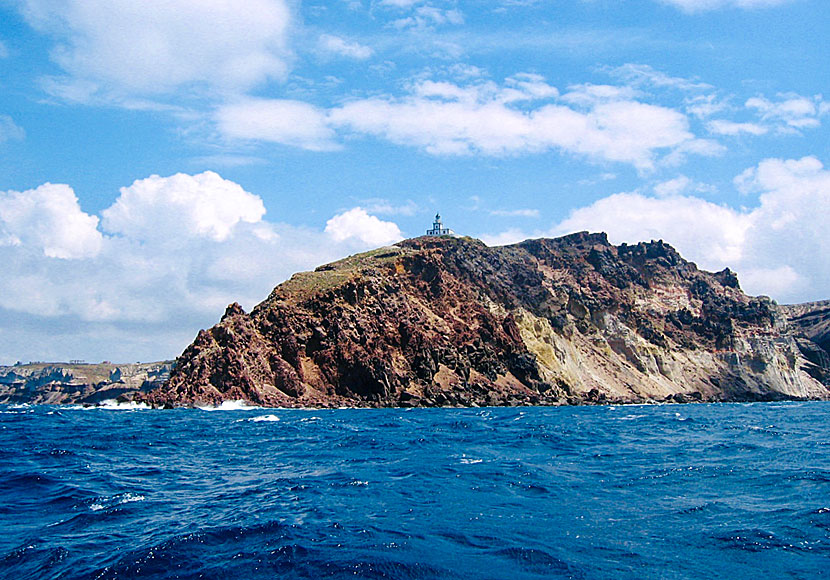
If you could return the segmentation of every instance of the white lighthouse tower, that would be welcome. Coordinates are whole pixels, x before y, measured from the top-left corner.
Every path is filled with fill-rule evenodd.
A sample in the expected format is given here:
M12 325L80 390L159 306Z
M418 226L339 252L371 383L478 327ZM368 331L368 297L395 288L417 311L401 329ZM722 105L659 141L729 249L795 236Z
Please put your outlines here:
M432 229L426 230L426 235L431 236L451 236L455 235L453 231L448 228L444 228L441 218L440 213L436 213Z

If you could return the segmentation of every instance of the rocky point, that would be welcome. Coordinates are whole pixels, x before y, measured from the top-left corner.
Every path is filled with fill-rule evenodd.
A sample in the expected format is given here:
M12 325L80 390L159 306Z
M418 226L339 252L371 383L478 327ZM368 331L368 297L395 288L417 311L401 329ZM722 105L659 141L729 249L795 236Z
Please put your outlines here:
M230 305L218 325L201 332L178 359L166 385L136 398L158 406L217 404L227 400L244 400L256 405L292 407L537 405L607 403L830 399L826 350L790 319L795 314L765 297L746 296L732 271L703 272L662 241L615 246L604 235L583 232L556 239L537 239L502 247L489 247L476 239L451 237L419 237L294 275L248 314L237 304Z

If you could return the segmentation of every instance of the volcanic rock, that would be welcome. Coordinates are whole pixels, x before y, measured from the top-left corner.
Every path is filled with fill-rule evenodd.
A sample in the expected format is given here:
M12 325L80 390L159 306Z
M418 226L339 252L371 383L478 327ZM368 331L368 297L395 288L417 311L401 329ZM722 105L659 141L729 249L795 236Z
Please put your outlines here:
M157 406L217 404L227 400L243 400L257 405L291 407L545 405L563 404L830 399L830 389L809 359L810 336L795 332L786 311L768 298L745 296L733 271L703 272L662 241L615 246L604 235L583 232L556 239L538 239L492 249L474 238L419 237L294 275L248 314L237 304L230 305L218 325L202 331L178 359L166 385L138 398Z

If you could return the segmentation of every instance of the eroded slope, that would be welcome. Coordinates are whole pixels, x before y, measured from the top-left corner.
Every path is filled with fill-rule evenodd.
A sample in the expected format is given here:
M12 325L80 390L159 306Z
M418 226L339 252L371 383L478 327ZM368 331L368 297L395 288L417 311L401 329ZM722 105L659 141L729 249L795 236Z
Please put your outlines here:
M531 240L511 246L491 248L472 238L417 238L295 275L247 315L237 304L229 306L220 324L201 332L180 358L169 382L147 398L156 405L211 404L238 399L269 406L348 406L481 405L714 400L763 400L828 397L828 389L806 371L806 362L780 309L770 299L745 296L729 269L715 274L700 271L662 241L613 247L603 234L578 233L564 238Z

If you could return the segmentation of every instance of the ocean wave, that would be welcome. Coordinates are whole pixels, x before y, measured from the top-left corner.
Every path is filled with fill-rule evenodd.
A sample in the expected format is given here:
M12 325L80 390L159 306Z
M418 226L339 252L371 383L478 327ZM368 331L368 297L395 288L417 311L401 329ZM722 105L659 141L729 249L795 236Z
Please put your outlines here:
M239 419L235 422L278 422L281 420L278 416L271 414L266 415L262 415L249 418L245 419Z
M477 409L383 410L254 410L230 415L186 409L168 413L64 413L50 416L42 406L23 418L0 415L0 578L39 580L202 578L286 579L315 578L535 580L539 578L606 578L618 580L719 577L822 578L830 549L830 475L825 444L830 405L816 402L791 413L790 407L709 405L604 409L596 407L570 408ZM779 437L746 426L773 426ZM280 425L246 425L280 419ZM678 423L675 412L695 421Z
M145 501L145 496L140 494L134 494L130 492L123 493L108 497L101 497L97 498L89 505L89 509L94 512L112 509L118 506L130 503Z
M246 411L262 409L264 407L253 405L249 401L241 400L223 401L219 406L200 405L195 408L204 411Z

